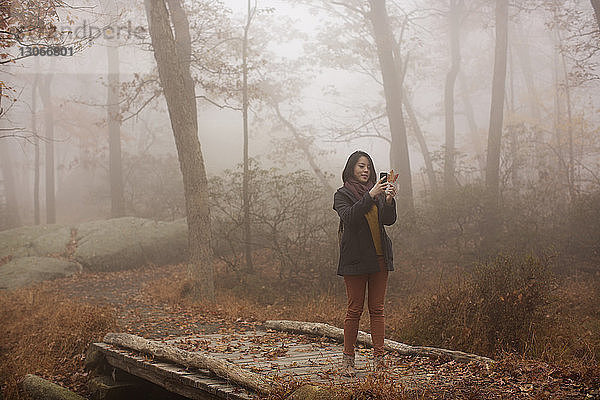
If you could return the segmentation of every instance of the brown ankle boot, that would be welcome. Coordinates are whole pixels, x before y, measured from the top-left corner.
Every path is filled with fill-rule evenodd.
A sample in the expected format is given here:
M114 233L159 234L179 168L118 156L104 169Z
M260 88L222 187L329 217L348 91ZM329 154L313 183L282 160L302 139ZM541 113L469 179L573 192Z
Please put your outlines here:
M356 376L355 363L355 357L353 356L348 355L344 353L343 356L340 371L343 376L352 377Z

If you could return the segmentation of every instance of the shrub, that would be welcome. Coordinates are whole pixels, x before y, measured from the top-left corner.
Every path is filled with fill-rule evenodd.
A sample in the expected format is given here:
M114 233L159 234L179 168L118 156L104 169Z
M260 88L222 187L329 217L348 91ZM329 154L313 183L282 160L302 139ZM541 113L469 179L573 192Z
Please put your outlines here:
M551 276L548 259L542 259L531 256L521 258L503 256L474 267L468 279L463 284L455 284L416 306L412 313L408 326L404 328L403 336L407 336L411 341L423 344L439 345L481 353L493 356L503 351L514 351L525 354L531 347L534 334L544 330L546 326L545 309L549 298L551 286Z
M545 323L545 307L548 303L551 289L551 276L549 260L528 256L522 258L510 257L499 257L494 261L476 266L473 276L472 288L474 311L473 326L481 331L482 347L490 354L496 353L500 350L516 351L520 353L525 353L532 339L533 332L544 329Z
M274 278L285 280L287 285L296 289L304 289L319 286L326 287L328 281L334 277L334 267L337 255L337 217L331 208L332 200L331 194L319 184L311 173L303 170L287 173L275 168L262 169L253 161L250 170L250 213L253 250L264 249L269 256L269 262L273 269ZM241 164L235 171L228 170L224 173L228 182L227 189L223 190L222 179L215 177L210 180L210 188L212 244L215 254L233 271L240 277L246 272L242 266L244 247L243 225L244 221L241 191L243 178ZM234 196L229 187L236 188Z
M171 221L186 216L183 183L178 161L174 155L162 156L155 156L148 154L136 155L125 154L123 158L124 169L123 173L124 179L124 194L126 205L126 212L130 215L158 220L166 220Z
M482 217L484 189L483 185L477 184L468 184L447 190L441 190L425 198L416 200L414 210L409 211L397 208L398 219L394 225L388 228L388 232L393 242L396 256L400 256L415 261L427 259L433 255L437 258L452 262L467 260L473 260L481 241L480 226Z
M588 255L589 258L598 259L600 256L600 190L594 193L581 195L574 201L570 209L568 225L570 233L566 247L570 254Z

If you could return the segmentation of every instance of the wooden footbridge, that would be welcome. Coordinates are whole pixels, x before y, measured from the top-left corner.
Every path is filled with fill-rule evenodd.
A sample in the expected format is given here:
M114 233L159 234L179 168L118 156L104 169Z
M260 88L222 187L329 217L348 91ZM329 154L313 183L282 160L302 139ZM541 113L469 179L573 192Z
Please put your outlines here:
M249 399L269 395L275 383L284 380L294 380L313 385L325 385L347 381L338 371L342 350L340 338L344 331L324 324L302 323L291 321L270 321L264 326L268 329L224 334L211 334L182 337L159 341L152 341L126 334L108 334L103 342L91 344L85 364L97 375L91 388L95 399L122 398L131 398L143 391L142 398L152 398L150 391L154 391L156 398L223 399ZM439 357L461 361L492 362L486 358L469 354L440 349L408 346L400 343L387 341L386 346L390 352L390 372L398 381L407 386L417 385L424 380L432 380L431 372L407 367L396 361L404 355L420 357ZM356 362L358 378L370 374L369 355L370 336L361 331L358 343L363 343L364 349L358 351ZM157 389L150 390L143 382L153 384Z

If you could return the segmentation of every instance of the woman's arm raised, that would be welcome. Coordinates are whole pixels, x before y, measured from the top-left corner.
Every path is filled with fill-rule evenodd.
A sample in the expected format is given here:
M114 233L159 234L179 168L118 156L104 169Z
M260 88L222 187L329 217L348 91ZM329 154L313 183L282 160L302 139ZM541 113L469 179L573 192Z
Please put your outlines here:
M363 217L371 208L375 202L368 191L364 195L359 201L355 202L345 194L338 190L334 196L334 204L333 208L338 214L344 225L349 226L359 222L361 217Z

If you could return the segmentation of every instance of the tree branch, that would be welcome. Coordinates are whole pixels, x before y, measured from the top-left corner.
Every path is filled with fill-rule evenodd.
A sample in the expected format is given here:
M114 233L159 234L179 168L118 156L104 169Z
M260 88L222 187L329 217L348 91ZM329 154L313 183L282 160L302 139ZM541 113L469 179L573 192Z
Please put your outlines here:
M199 98L204 100L212 104L221 109L229 109L237 111L241 111L241 108L227 105L222 105L212 100L206 96L202 95L196 95L195 98L197 99Z
M362 10L345 3L344 2L332 1L331 4L338 5L342 6L356 13L358 13L362 15L362 16L366 16L366 13Z
M136 112L131 114L131 115L123 119L122 122L124 122L134 117L139 115L144 108L152 101L159 96L162 92L158 92L158 93L153 94L153 96L146 100Z

